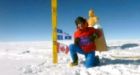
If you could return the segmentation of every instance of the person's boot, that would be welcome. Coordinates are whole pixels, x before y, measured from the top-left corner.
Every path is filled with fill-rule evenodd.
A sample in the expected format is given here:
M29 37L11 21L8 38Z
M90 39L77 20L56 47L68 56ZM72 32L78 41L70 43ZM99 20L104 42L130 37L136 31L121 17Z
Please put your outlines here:
M71 67L79 65L78 64L78 59L77 57L74 61L69 63L70 68Z
M100 65L100 61L99 56L95 56L95 66L96 66Z

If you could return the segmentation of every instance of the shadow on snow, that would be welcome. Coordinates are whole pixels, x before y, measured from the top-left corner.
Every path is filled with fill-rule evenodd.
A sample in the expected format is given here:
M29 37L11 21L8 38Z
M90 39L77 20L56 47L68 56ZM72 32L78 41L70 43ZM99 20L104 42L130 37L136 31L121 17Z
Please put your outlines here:
M123 64L128 65L129 64L136 65L140 65L140 60L134 60L130 59L132 60L128 59L127 60L123 59L112 59L106 58L102 58L101 60L100 58L101 64L102 65L107 65L112 64L110 65L117 64Z
M126 49L136 47L140 45L136 43L126 43L128 44L124 44L120 46L110 46L108 47L109 51L111 49L121 48L119 49Z

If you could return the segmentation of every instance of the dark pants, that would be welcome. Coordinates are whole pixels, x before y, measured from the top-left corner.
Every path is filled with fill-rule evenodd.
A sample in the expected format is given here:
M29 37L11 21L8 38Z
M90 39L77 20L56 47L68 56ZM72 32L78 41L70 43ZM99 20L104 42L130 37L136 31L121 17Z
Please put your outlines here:
M70 54L73 61L78 60L77 52L78 53L85 55L86 60L85 61L84 66L85 64L86 68L89 68L95 66L96 62L95 57L95 51L93 51L89 53L84 53L82 49L77 45L73 44L72 43L69 47L70 51Z

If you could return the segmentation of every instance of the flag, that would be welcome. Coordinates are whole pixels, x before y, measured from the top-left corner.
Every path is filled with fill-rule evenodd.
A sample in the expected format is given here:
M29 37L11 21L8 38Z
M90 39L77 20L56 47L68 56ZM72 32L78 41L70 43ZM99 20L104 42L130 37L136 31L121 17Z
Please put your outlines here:
M71 40L73 38L70 36L65 36L65 40Z
M59 40L63 40L63 35L57 35L57 39Z
M57 33L62 33L64 32L60 29L57 29Z
M71 40L73 38L67 33L62 31L62 29L57 29L57 34L58 32L57 36L57 39L60 40Z
M58 42L57 43L58 47L58 51L56 52L61 53L63 53L68 54L69 50L69 49L68 45Z
M65 40L71 40L72 38L68 33L64 32L63 31L63 36Z

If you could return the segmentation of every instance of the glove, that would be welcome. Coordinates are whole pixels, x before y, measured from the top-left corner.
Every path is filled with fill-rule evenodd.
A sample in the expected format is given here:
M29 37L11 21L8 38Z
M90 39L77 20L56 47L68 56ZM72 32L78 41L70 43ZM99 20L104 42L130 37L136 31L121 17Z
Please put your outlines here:
M77 45L79 45L80 39L81 38L75 38L74 40L74 44Z
M94 42L96 38L97 40L98 36L95 32L93 35L89 36L90 41L93 41Z

